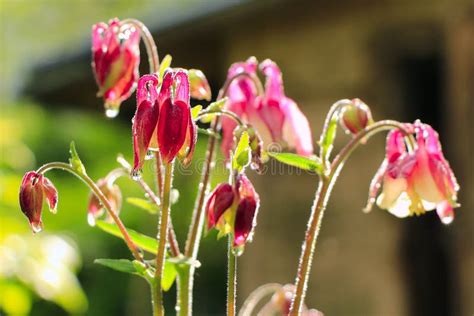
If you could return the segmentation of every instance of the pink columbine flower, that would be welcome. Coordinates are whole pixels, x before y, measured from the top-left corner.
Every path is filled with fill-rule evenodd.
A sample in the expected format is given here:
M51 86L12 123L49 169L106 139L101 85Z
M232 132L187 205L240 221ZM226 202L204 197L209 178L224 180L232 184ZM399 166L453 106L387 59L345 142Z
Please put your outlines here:
M104 194L113 210L117 214L119 214L121 208L122 202L122 194L119 186L112 182L116 179L113 177L105 177L97 181L97 185ZM104 214L105 208L95 194L91 193L89 197L89 201L87 210L88 212L87 218L89 226L94 226L96 222L96 219L100 217ZM107 217L107 220L111 221L111 218Z
M227 95L229 99L225 108L234 112L240 116L245 122L249 123L256 129L264 143L265 150L273 143L278 143L284 145L302 155L308 156L313 153L313 146L311 132L308 121L295 102L284 94L282 75L278 66L272 61L268 59L260 64L259 68L266 78L266 82L264 95L258 96L257 91L251 79L243 77L236 80L231 84ZM223 118L222 123L223 136L222 149L227 156L234 145L233 132L237 124L228 118ZM256 76L257 60L253 57L244 62L233 64L229 70L228 79L239 73L246 72Z
M235 186L225 183L218 185L209 197L206 204L207 224L207 229L215 228L219 230L219 235L221 236L232 233L234 238L234 247L240 247L244 246L246 242L250 241L254 229L256 225L256 218L259 205L259 197L249 179L245 175L241 174L237 176Z
M437 132L430 126L417 121L411 126L416 136L416 148L408 152L403 133L397 130L390 132L387 138L386 158L373 181L369 201L376 195L381 182L384 188L377 199L377 204L384 209L399 217L404 217L436 209L438 215L443 223L448 224L452 222L454 218L453 208L457 207L457 192L459 188L455 176L443 154Z
M94 25L92 29L92 53L93 57L92 66L96 81L99 88L98 95L103 97L104 99L107 116L112 117L117 116L121 102L127 99L134 91L139 76L138 69L140 58L139 47L140 35L139 31L134 26L126 24L122 26L119 20L116 18L109 21L108 25L102 22Z
M195 124L191 117L189 83L188 76L185 70L169 70L165 74L159 92L157 91L158 79L155 75L147 75L140 78L137 93L137 110L133 119L134 163L134 174L142 167L148 149L158 149L164 162L169 163L177 156L183 160L184 164L189 164L195 148L197 131Z
M19 200L21 209L28 219L34 233L41 231L43 226L41 217L43 202L44 198L45 198L51 212L56 213L56 211L58 200L58 193L52 182L41 174L34 171L30 171L25 174L20 187Z

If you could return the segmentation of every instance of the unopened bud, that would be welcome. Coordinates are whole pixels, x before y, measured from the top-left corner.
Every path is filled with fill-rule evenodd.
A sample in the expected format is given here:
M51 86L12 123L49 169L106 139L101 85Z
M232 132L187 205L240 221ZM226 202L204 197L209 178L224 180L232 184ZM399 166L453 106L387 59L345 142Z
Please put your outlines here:
M356 134L365 128L373 122L373 121L370 109L364 102L357 98L353 99L351 104L344 107L342 111L341 116L340 122L343 127L347 133Z

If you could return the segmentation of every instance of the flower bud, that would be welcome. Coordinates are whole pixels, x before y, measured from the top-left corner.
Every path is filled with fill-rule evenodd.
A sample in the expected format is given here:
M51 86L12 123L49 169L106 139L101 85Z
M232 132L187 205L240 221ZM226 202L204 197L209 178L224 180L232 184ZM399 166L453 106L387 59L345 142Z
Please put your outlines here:
M208 82L206 77L201 70L193 69L189 69L188 73L189 77L190 87L190 94L192 98L199 100L205 100L210 101L212 96L211 89Z
M108 177L98 180L97 185L104 194L109 202L113 210L117 214L119 214L122 202L122 196L121 191L118 185L114 184ZM94 226L97 218L101 217L104 213L105 210L104 207L95 194L91 193L89 198L88 209L88 215L87 219L90 226ZM110 220L109 216L106 220Z
M46 201L51 211L55 214L58 200L58 195L56 189L49 179L34 171L30 171L24 175L21 186L20 185L19 200L21 209L28 219L34 233L41 231L43 226L41 218L44 197L46 197Z
M232 206L234 199L234 191L231 185L227 183L222 183L217 186L211 194L206 204L207 222L207 228L210 229L216 226L219 220L224 213Z
M353 99L351 104L344 107L342 110L340 122L342 126L346 131L346 132L354 135L364 129L373 122L373 121L370 109L364 102L357 98Z
M117 116L121 102L125 100L133 93L138 79L139 51L140 32L133 25L122 25L118 19L113 19L107 24L101 22L93 26L92 33L92 55L93 59L92 66L96 81L99 88L98 96L102 96L104 99L107 116L112 117Z

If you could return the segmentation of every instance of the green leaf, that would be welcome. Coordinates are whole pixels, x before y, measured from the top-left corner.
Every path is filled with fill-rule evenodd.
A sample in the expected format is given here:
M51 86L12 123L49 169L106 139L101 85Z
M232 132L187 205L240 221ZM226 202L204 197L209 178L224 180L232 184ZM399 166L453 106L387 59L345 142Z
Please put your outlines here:
M174 282L176 278L177 274L176 265L173 263L167 260L164 266L163 277L161 281L161 284L164 291L168 291L170 289Z
M158 206L154 203L148 200L139 198L131 197L130 197L126 199L127 203L131 204L148 212L151 214L156 214L158 211Z
M151 237L144 235L133 230L126 228L132 240L137 246L150 253L156 254L158 246L157 240ZM96 222L97 227L110 234L123 239L123 237L118 227L114 224L110 223L100 220Z
M102 265L117 271L132 274L138 274L138 273L133 262L129 260L125 259L95 259L94 263Z
M86 171L84 166L78 155L78 154L76 150L74 141L73 140L70 144L70 154L71 156L69 160L70 165L78 172L82 174L86 174Z
M234 169L241 171L249 164L250 160L250 155L251 151L249 143L249 136L248 134L245 130L241 135L239 142L235 151L232 164Z
M171 64L172 60L172 56L168 54L161 60L161 61L159 69L159 74L160 82L162 82L162 79L167 68L169 68Z
M191 110L191 114L193 119L195 120L198 116L202 109L202 105L198 105L194 106Z
M318 173L318 174L322 174L323 169L320 158L310 158L291 153L285 153L267 152L268 155L285 164L296 167L300 169Z
M225 97L224 98L217 100L209 104L207 108L206 107L206 112L217 112L221 111L228 99L229 98Z
M321 137L323 137L320 141L320 146L321 144L323 156L321 158L325 160L327 160L329 157L332 150L333 144L336 136L337 126L339 118L339 115L335 114L330 120L326 134Z

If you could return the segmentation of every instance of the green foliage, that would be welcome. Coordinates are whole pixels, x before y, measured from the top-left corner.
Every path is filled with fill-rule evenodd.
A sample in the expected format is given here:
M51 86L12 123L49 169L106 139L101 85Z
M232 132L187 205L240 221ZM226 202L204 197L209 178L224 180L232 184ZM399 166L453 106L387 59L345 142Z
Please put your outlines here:
M151 214L157 214L158 210L158 206L154 203L148 200L134 197L130 197L126 199L127 203L128 203L144 210L150 213Z
M150 253L156 254L158 248L158 244L157 240L151 237L144 235L133 230L126 228L132 240L137 246ZM114 224L105 222L105 221L98 220L95 225L102 230L110 234L119 238L123 239L123 236L120 231L118 227Z
M71 157L69 160L71 166L78 172L82 174L86 174L86 171L84 166L78 155L77 150L76 150L74 141L73 140L70 144L70 153Z
M323 170L322 164L320 159L316 157L310 158L291 153L277 153L267 152L268 155L274 158L280 162L304 170L317 173L318 174L322 174Z
M245 130L241 135L233 157L232 165L234 170L241 171L250 163L251 148L250 147L249 140L249 136L248 134Z
M322 149L322 155L321 159L325 160L329 159L329 157L331 153L334 141L336 136L337 126L339 118L339 115L335 114L331 119L328 126L326 134L321 135L322 139L320 141L320 145Z
M160 82L162 82L163 77L166 70L168 68L171 66L172 58L172 56L168 54L161 60L161 62L159 68L159 74Z

